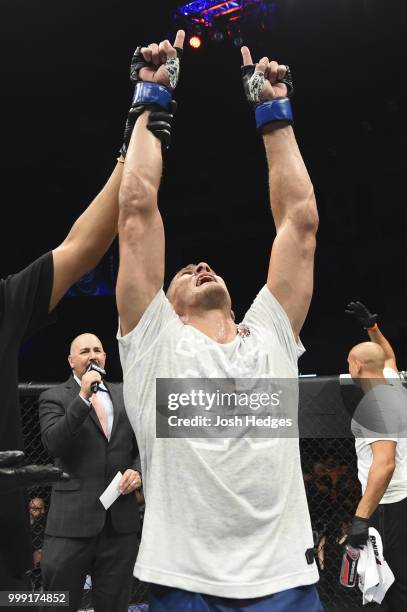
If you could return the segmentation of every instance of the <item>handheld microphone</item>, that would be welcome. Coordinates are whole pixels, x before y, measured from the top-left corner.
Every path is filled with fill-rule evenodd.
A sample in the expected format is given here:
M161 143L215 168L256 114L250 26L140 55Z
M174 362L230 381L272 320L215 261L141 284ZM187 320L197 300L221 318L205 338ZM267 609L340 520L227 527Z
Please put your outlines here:
M89 366L87 370L87 372L92 371L92 370L97 372L101 375L102 379L105 375L106 377L106 372L104 369L92 362ZM99 386L98 382L91 383L91 387L92 393L96 393L98 390Z

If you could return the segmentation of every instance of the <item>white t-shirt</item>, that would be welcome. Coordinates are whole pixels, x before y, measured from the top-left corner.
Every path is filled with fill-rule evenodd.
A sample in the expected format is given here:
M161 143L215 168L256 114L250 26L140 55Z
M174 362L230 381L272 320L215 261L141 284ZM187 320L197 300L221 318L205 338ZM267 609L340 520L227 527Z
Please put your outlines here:
M136 328L125 337L118 336L120 353L124 376L124 395L127 413L136 435L141 458L146 506L142 540L134 574L141 580L196 592L234 598L250 598L259 597L302 585L314 584L319 578L315 562L307 564L305 551L313 547L313 538L301 469L298 438L257 440L237 439L212 439L202 444L201 439L156 439L156 378L261 378L268 377L298 379L297 358L304 350L301 344L297 346L288 317L265 285L242 321L251 330L248 337L237 336L228 344L219 344L191 326L185 325L177 315L161 290L150 304Z
M398 372L394 369L389 367L385 367L383 370L383 376L385 377L389 384L393 385L396 384L402 386L402 381Z
M355 437L355 444L358 467L358 477L361 483L363 495L366 488L370 469L372 464L373 456L371 445L374 441L385 440L396 441L396 466L391 480L380 502L381 504L398 502L407 497L407 392L404 388L399 377L400 384L396 383L396 377L392 378L386 372L386 376L390 384L377 385L364 396L355 412L351 424L352 432Z
M395 369L386 366L383 370L383 376L385 377L389 384L393 385L397 384L402 386L403 384L399 374ZM354 384L352 379L351 374L348 373L344 374L340 374L339 379L340 377L340 384Z

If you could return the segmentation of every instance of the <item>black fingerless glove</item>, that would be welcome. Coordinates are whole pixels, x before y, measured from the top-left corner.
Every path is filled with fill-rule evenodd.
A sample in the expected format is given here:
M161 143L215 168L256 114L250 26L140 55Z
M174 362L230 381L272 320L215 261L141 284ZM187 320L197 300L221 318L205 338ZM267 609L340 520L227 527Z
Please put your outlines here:
M147 81L142 81L139 77L140 70L146 67L155 68L153 64L145 60L140 47L137 47L133 55L130 68L130 79L136 86L133 102L129 112L124 131L123 142L120 153L125 158L134 126L139 116L146 110L151 110L147 127L161 142L164 150L169 148L171 141L171 131L173 116L177 106L175 101L171 99L173 91L178 83L180 68L180 60L184 51L176 46L177 58L168 58L165 64L169 77L169 88Z
M130 68L130 79L132 83L142 82L139 77L139 73L141 69L146 67L155 68L154 64L145 60L143 55L141 52L142 47L138 46L133 55ZM165 64L169 74L170 85L170 89L174 90L179 80L180 64L184 50L178 47L174 47L177 53L177 58L168 59Z
M265 79L264 73L255 70L255 64L245 65L241 66L242 79L245 95L248 102L255 106L262 103L260 100L260 92ZM289 66L286 66L287 70L283 80L277 82L284 83L287 87L287 98L293 97L294 89L292 75ZM283 99L282 97L277 99Z
M265 81L265 76L263 72L255 69L255 65L245 65L241 67L243 84L246 98L250 104L254 107L256 120L257 130L262 131L263 126L276 121L284 121L290 124L293 124L293 118L290 100L294 92L293 82L291 72L289 66L283 79L279 82L284 83L287 87L287 96L283 98L276 98L271 100L261 101L260 96L261 90Z

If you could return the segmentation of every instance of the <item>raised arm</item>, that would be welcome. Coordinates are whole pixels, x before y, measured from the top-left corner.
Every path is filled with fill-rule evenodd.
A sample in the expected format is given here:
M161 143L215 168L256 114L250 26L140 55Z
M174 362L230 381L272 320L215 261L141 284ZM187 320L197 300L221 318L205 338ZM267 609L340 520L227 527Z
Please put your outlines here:
M395 354L391 345L384 335L382 333L376 323L373 327L367 330L370 340L380 345L384 351L385 355L385 367L392 369L398 372L398 366L397 366Z
M157 200L162 171L162 159L161 144L151 128L152 110L156 112L162 107L165 111L170 108L171 91L176 85L179 67L179 54L175 48L182 49L185 33L179 30L173 47L167 40L158 45L154 44L135 52L142 56L137 64L135 97L138 107L138 115L128 149L119 196L119 230L120 262L116 293L122 335L127 334L136 326L143 313L163 284L164 274L165 241L163 223L158 207Z
M315 198L312 185L297 145L293 131L291 126L279 127L271 126L263 137L269 166L269 183L271 207L277 231L271 254L267 281L268 287L283 307L289 318L295 334L299 334L309 309L313 291L313 275L318 217Z
M129 147L119 199L119 235L120 261L116 292L117 303L121 326L121 332L124 336L135 327L147 306L163 284L164 272L165 241L163 223L157 203L158 190L162 171L162 161L161 144L146 127L150 112L146 112L137 121Z
M264 58L254 67L250 53L246 46L242 48L244 80L247 98L256 105L256 118L257 124L262 133L268 163L270 202L277 233L272 248L267 280L268 287L284 309L290 320L294 333L298 335L307 315L313 291L313 273L318 217L313 187L298 147L291 124L289 101L287 97L292 91L292 83L286 66Z
M353 316L362 326L367 332L371 341L380 345L385 353L385 367L392 369L398 372L395 354L392 346L380 330L377 323L378 318L378 314L372 314L364 304L359 301L354 302L350 302L345 310L346 314Z
M118 212L118 196L123 168L123 163L118 163L106 184L82 215L77 219L63 243L53 250L54 272L54 277L49 309L51 311L71 286L87 272L95 266L108 249L117 234Z
M119 194L123 171L123 163L118 163L107 183L95 199L75 223L64 242L53 251L54 267L54 277L52 293L50 301L50 311L54 307L73 283L95 266L110 246L117 233L119 210L118 204ZM153 80L157 76L161 78L165 67L160 68L166 50L176 53L166 40L160 47L152 45L146 50L147 68L143 68L146 80ZM124 157L128 148L128 144L138 113L139 105L133 103L126 125L123 145L121 152ZM158 115L150 128L164 142L168 142L169 134L167 128L168 115L163 112L164 116ZM178 34L177 44L182 47L184 32ZM122 194L128 192L128 173L124 184ZM137 78L140 66L136 66ZM153 67L149 71L148 64ZM133 158L138 156L133 152ZM124 200L128 197L124 195Z

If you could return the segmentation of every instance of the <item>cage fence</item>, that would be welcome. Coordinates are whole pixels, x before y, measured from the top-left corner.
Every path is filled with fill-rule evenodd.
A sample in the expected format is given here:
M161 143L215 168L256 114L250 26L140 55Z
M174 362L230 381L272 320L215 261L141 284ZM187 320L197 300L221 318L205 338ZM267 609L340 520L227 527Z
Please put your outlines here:
M300 445L303 475L310 513L313 532L315 556L321 577L317 586L325 612L344 612L369 609L383 610L377 603L362 607L361 594L358 588L345 588L338 582L343 551L343 541L361 494L357 474L354 441L349 437L323 437L324 431L322 426L322 435L315 437L308 436L300 439ZM20 383L20 401L26 459L27 463L45 464L53 462L42 445L38 415L38 396L56 383ZM31 573L32 590L40 591L42 587L41 574L41 551L51 490L49 485L28 489L29 502L34 508L30 515L34 567ZM300 411L307 411L307 407L318 404L319 410L318 418L324 413L332 421L336 399L325 391L332 389L332 379L322 381L322 385L303 380L300 385ZM148 585L133 578L130 604L137 610L146 609L141 605L148 601ZM92 610L92 596L91 579L84 586L81 610Z

